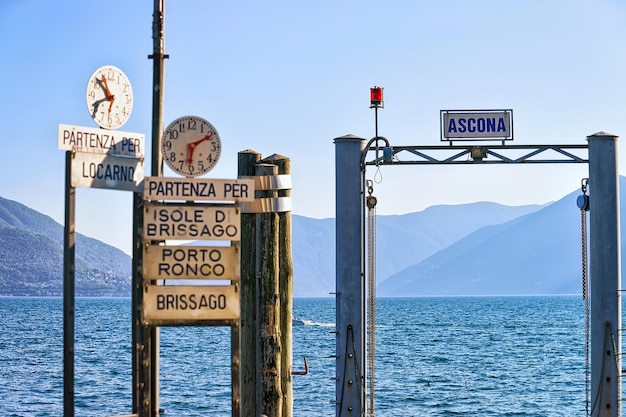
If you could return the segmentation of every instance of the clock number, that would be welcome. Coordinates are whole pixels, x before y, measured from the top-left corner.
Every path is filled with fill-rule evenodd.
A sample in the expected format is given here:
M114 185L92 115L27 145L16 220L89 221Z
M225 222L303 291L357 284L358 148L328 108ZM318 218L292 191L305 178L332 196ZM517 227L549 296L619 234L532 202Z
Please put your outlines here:
M172 146L172 144L170 140L166 140L164 141L163 142L163 146L167 152L168 151L171 150Z
M202 160L199 160L198 163L198 167L201 172L205 170L204 164Z
M191 130L196 130L197 121L193 119L189 119L191 120L188 120L188 129Z
M171 130L170 133L170 137L172 140L176 140L178 137L178 131L176 130Z

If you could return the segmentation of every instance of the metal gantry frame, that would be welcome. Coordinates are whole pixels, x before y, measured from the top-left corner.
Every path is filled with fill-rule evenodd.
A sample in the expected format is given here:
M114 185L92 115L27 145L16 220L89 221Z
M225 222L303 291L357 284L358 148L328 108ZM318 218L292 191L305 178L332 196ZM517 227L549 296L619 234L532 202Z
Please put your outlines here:
M589 167L590 202L590 245L591 341L591 416L621 417L621 273L619 205L619 179L617 167L617 136L602 132L587 137L587 144L573 145L494 145L486 142L455 144L444 146L391 146L386 138L377 136L368 141L353 134L335 138L336 178L336 417L365 416L366 363L365 358L365 208L366 188L366 166L398 165L523 164L587 163ZM367 159L373 153L375 157Z
M471 164L475 163L490 164L522 163L526 164L565 163L588 163L587 155L578 155L582 152L586 154L588 148L587 144L573 145L508 145L468 144L469 145L429 146L394 146L387 151L379 146L379 155L373 159L364 161L365 165L412 165L435 164ZM386 141L385 137L373 138L370 142ZM376 152L376 146L368 148L368 151ZM380 155L381 151L388 155ZM387 158L390 153L391 159Z

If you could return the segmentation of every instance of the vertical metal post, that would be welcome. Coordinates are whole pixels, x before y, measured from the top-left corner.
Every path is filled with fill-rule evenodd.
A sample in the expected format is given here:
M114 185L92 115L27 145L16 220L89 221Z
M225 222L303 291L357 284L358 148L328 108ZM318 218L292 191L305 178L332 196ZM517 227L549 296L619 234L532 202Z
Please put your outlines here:
M159 328L155 326L144 326L141 322L141 308L143 301L143 277L141 271L141 267L143 263L142 236L141 230L143 222L143 206L140 195L136 193L134 200L133 232L134 236L133 259L133 382L133 410L140 417L156 417L160 415L159 402ZM167 57L164 53L164 0L154 0L152 33L153 43L153 53L147 57L153 60L153 79L151 172L152 176L162 176L163 161L160 144L163 127L163 90L164 80L163 73L164 61Z
M240 326L239 321L235 321L231 326L231 406L232 410L231 417L241 417L241 377L240 379L241 371L240 367L241 361L241 347Z
M336 155L336 372L336 417L363 416L365 401L365 293L364 272L365 268L364 251L364 207L365 203L364 188L364 170L361 165L361 158L366 139L350 135L334 139Z
M151 168L152 176L162 176L163 170L163 160L160 143L163 130L163 111L164 61L168 56L164 54L164 0L154 0L153 25L153 55L149 56L153 59L153 92L152 115L152 163Z
M64 373L64 417L74 417L74 367L75 307L75 189L71 184L71 171L72 151L66 151L65 200L64 254L64 279L63 283L64 317Z
M143 399L150 396L146 392L143 362L145 346L144 343L144 333L145 329L141 321L141 310L143 299L142 250L143 241L142 238L143 216L143 197L142 193L133 193L133 243L131 305L132 337L132 412L140 416L147 416L143 411Z
M590 224L590 284L591 306L591 416L621 417L621 342L620 338L621 320L620 283L621 278L619 200L619 182L617 160L617 136L601 132L587 137L589 145Z

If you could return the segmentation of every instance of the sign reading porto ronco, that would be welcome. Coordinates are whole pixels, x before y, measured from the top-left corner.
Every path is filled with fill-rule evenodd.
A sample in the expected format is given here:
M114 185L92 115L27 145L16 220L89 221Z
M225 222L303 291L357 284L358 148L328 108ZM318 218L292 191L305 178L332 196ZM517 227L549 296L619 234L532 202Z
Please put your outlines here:
M460 140L513 140L512 110L441 110L441 141Z

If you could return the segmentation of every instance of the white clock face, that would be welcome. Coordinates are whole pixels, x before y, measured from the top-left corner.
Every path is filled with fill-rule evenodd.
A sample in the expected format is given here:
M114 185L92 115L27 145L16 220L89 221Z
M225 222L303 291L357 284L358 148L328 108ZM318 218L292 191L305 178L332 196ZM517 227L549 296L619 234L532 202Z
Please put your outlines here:
M213 125L204 119L194 116L186 116L177 119L166 128L161 143L163 159L172 170L187 177L195 177L208 172L215 166L219 159L221 152L221 143L219 135Z
M90 115L99 126L106 129L115 129L120 127L127 122L132 111L133 103L133 95L131 85L126 75L118 68L111 65L99 67L89 78L86 93L87 105Z

